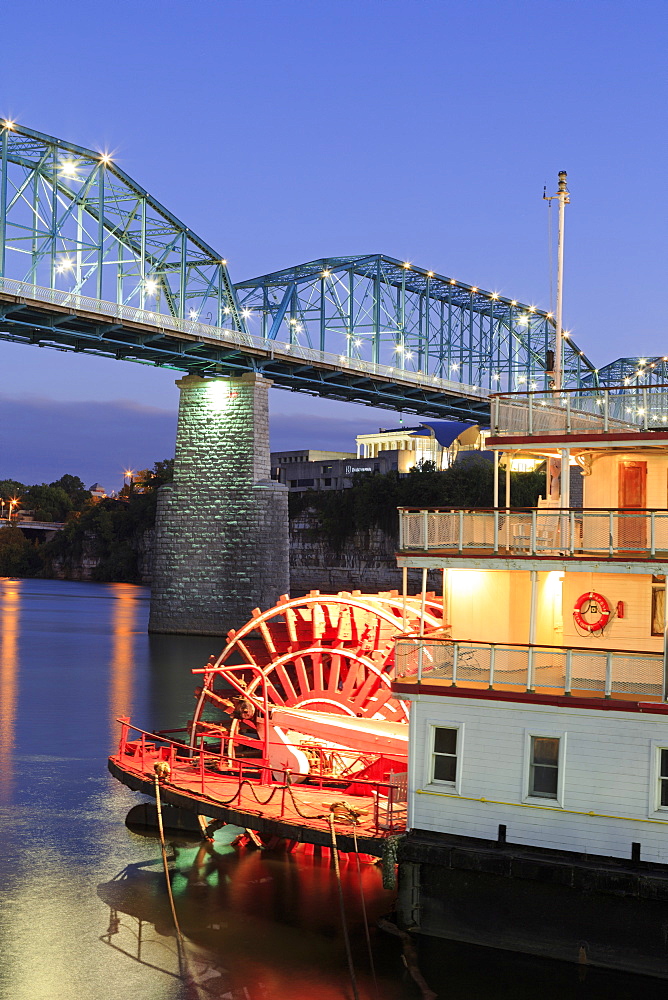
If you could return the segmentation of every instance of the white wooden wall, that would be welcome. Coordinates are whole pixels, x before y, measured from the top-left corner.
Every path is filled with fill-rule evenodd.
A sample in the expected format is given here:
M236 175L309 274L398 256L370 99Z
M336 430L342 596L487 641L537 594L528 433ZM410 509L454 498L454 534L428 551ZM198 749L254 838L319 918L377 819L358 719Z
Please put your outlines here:
M411 828L496 840L499 824L506 824L509 843L630 859L632 841L641 843L641 860L668 863L668 809L658 809L658 747L668 747L668 716L486 701L444 696L421 696L412 701L409 785L409 824ZM528 797L529 735L558 736L562 740L561 801ZM434 725L460 727L457 787L430 782L432 729ZM503 803L474 801L482 798ZM591 812L604 815L582 815Z

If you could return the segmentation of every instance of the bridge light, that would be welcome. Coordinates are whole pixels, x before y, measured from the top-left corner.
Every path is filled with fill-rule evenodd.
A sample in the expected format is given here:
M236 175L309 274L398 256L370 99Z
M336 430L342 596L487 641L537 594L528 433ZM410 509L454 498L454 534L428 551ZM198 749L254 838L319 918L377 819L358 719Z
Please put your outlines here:
M450 369L456 371L460 370L459 369L459 365L457 363L453 363L450 365Z
M189 310L189 315L190 319L194 319L193 320L197 318L197 312L194 308Z
M529 312L534 313L536 312L536 307L533 305L532 304L529 308Z
M499 298L499 297L498 293L494 292L491 295L491 299L494 300L498 300Z
M456 285L456 279L452 278L450 280L450 284L454 285L455 283Z
M78 177L78 166L76 162L70 159L61 161L59 170L66 178L75 179Z
M517 300L511 300L511 306L517 306L518 303Z
M428 273L427 271L427 277L432 278L434 277L434 273L433 271L429 271Z
M553 313L551 312L549 312L545 315L547 315L547 318L553 318Z
M563 330L562 332L562 336L565 338L569 338L570 336L570 331L568 330Z
M144 286L145 291L150 297L156 294L158 290L158 281L152 278L145 279Z
M408 351L405 356L406 356L407 359L412 359L413 355L414 354L410 351Z
M226 266L227 264L227 259L221 259L220 263L222 264L220 265Z
M518 378L518 384L522 384L526 383L526 378L523 376L522 376Z
M646 364L646 359L642 358L640 359L639 360L639 365L641 365L641 366Z
M406 269L410 269L411 265L411 263L409 262L404 262L402 266Z
M227 315L231 314L231 310L230 306L225 306L223 309L223 313Z
M321 276L325 278L326 278L331 276L331 272L328 270L323 270Z
M249 308L246 308L242 309L242 315L244 318L248 318L252 315L252 310Z
M56 273L63 273L70 270L74 269L74 262L69 256L65 256L59 260L56 266Z
M16 124L16 122L12 120L5 120L3 124L3 127L8 130L11 130L15 128Z
M478 288L475 286L474 286L470 288L471 294L477 293L478 292Z
M111 156L107 153L101 153L100 156L100 162L104 165L110 165L112 162Z
M362 342L362 340L358 338L354 340L354 342L357 347L361 346Z
M500 374L497 373L492 375L492 379L496 381L499 381L501 377Z

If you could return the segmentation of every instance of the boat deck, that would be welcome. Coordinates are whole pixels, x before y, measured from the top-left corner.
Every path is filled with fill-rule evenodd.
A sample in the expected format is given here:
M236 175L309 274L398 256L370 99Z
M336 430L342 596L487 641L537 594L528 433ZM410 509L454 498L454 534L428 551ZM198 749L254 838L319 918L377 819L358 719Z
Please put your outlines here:
M161 799L169 804L214 819L251 829L261 835L276 836L292 841L327 846L331 844L330 812L334 812L337 841L342 851L358 850L376 856L382 856L383 845L389 836L403 832L406 826L406 804L378 794L350 794L345 787L282 782L264 783L256 775L225 773L209 766L203 769L197 757L186 758L170 756L170 777L160 781ZM132 789L155 797L155 763L166 761L165 748L151 745L128 744L125 752L110 756L108 766L112 775ZM354 827L349 809L358 815ZM349 779L348 787L357 792L354 782ZM244 761L247 773L253 761Z

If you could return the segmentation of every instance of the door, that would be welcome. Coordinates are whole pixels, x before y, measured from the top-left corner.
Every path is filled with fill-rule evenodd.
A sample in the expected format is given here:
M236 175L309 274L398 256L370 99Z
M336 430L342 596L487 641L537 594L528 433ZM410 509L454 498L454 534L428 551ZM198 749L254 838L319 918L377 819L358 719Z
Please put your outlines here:
M622 461L619 466L618 508L622 511L635 509L645 511L646 505L646 487L647 463L642 461ZM618 519L618 548L623 549L639 550L646 547L647 542L646 513L641 516L620 515Z

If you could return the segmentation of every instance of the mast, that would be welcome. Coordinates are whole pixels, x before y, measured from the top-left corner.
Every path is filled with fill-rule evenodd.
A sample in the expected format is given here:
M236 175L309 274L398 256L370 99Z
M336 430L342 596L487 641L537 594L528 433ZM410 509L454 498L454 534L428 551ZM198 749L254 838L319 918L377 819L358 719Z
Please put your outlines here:
M567 186L567 171L560 171L558 175L558 191L556 197L559 203L558 231L557 269L555 351L554 370L554 387L556 391L562 389L563 371L563 274L564 256L564 235L565 205L571 202Z

